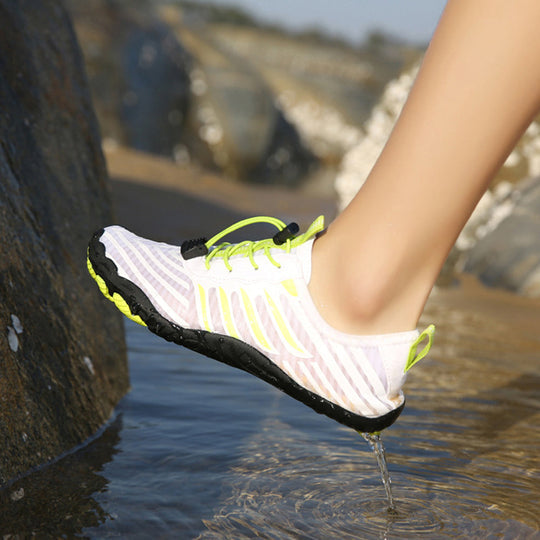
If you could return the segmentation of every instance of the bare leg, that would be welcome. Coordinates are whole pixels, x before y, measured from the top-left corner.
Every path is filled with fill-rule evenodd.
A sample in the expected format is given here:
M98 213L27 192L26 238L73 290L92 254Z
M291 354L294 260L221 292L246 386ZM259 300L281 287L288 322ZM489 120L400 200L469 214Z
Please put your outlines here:
M321 314L336 328L356 334L395 332L415 328L428 295L450 249L488 184L540 107L540 2L535 0L449 0L406 105L384 150L366 182L351 203L315 244L310 291Z

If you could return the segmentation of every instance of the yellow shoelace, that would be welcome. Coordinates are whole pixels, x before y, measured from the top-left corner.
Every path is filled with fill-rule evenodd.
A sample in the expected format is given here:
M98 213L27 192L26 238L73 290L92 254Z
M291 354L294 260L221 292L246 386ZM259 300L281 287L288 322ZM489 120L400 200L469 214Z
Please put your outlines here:
M296 247L324 229L324 216L319 216L303 235L295 236L298 231L298 227L295 223L288 225L276 218L264 216L259 216L239 221L215 235L205 243L208 253L205 258L205 264L208 270L211 260L217 257L223 260L227 269L232 272L232 267L228 259L234 255L244 255L248 257L254 269L259 269L254 257L255 252L262 250L272 264L278 268L282 266L272 257L271 249L280 249L289 254L291 248ZM225 242L215 245L223 237L241 228L256 223L269 223L277 228L278 232L274 237L256 241L245 241L235 244Z

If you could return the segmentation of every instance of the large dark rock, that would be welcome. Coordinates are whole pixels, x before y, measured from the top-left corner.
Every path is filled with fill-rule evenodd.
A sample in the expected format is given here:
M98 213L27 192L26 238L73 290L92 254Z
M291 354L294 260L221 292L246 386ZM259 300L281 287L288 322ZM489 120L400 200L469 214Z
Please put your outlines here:
M128 381L122 323L105 300L98 295L85 269L86 243L92 231L111 220L106 185L106 174L98 130L90 100L80 54L68 15L58 0L0 0L0 105L0 372L0 485L69 450L93 434L110 415L114 406L128 388Z

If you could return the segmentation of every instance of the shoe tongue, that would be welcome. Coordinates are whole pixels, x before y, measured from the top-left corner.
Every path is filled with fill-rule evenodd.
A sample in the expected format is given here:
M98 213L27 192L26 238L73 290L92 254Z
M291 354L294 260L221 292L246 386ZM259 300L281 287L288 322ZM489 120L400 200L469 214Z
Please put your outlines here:
M303 242L305 242L313 237L324 229L324 216L322 215L315 220L303 234L298 237Z
M303 277L306 283L309 283L311 275L312 265L312 258L311 254L314 241L313 237L296 248L296 252L298 260L299 261Z

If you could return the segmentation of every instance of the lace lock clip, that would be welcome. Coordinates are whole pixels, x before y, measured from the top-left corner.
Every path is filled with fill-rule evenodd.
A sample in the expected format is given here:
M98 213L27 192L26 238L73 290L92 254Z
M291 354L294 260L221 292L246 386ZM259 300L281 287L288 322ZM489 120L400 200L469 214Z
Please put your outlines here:
M299 227L297 223L292 222L273 236L273 240L274 244L278 245L282 245L288 240L293 238L299 231Z
M206 245L207 239L205 238L198 238L184 241L181 246L181 254L185 260L207 255L208 253L208 249Z

